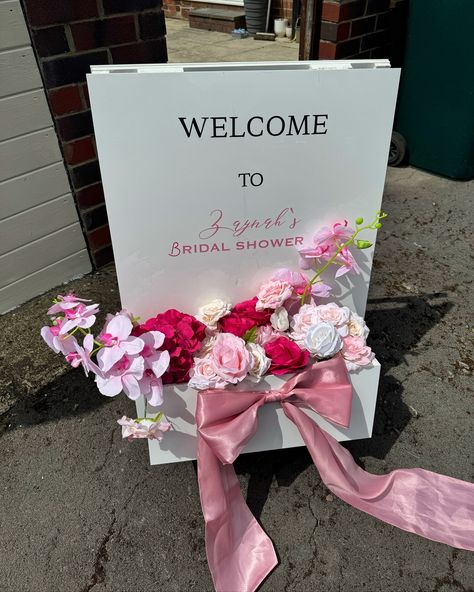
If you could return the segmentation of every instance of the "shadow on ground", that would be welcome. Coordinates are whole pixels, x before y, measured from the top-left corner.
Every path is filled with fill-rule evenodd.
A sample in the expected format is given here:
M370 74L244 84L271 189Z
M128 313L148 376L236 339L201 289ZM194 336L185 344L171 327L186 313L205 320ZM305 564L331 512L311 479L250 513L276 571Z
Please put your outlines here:
M445 297L445 293L369 300L366 319L371 331L369 343L375 352L382 366L374 424L373 435L371 439L350 442L345 444L360 465L365 466L359 457L366 456L384 459L415 413L403 401L403 385L391 375L392 369L406 363L405 358L408 353L412 353L421 338L445 316L453 306ZM309 452L304 448L295 448L242 455L235 462L235 469L238 474L249 476L247 495L247 502L255 517L260 518L274 477L279 486L289 486L312 462ZM439 298L444 300L438 302L432 301Z

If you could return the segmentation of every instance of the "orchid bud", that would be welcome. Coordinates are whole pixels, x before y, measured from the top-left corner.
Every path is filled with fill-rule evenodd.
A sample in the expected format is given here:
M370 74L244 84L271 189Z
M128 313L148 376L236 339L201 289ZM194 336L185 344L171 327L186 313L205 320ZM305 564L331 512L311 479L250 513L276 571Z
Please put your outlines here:
M358 249L366 249L371 247L372 245L373 244L366 240L357 240L356 245Z
M363 224L363 220L364 221L362 217L357 217L355 221L357 225L359 225Z

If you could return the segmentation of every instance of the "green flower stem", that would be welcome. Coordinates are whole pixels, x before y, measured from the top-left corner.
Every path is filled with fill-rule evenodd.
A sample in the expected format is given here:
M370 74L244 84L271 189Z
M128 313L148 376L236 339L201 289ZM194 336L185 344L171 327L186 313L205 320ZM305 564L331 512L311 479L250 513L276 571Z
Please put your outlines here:
M338 246L336 253L329 259L323 267L318 270L313 278L308 283L300 299L300 304L303 305L306 299L309 290L316 282L321 274L332 264L343 249L352 244L359 233L365 230L375 230L380 227L375 225L380 224L380 220L386 217L388 215L379 211L378 211L374 220L369 224L358 228L356 222L356 230L352 236L344 243Z

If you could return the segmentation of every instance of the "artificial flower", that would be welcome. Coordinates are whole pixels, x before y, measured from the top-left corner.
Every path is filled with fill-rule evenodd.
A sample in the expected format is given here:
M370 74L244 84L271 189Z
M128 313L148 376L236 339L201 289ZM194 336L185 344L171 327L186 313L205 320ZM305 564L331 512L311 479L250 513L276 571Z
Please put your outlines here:
M117 314L108 320L97 338L97 340L105 346L97 354L99 365L103 372L106 372L126 354L131 355L136 355L142 351L145 345L144 341L137 337L131 335L133 327L132 323L129 317L121 314Z
M144 359L140 356L131 356L125 355L118 361L105 373L99 358L99 367L102 371L101 375L97 375L95 381L99 390L103 395L112 397L117 395L123 390L128 397L133 400L137 400L141 395L139 381L143 376L144 370Z
M319 359L330 358L340 351L342 344L342 340L334 325L324 322L319 322L308 329L304 342L305 348L314 356Z
M293 287L289 282L277 280L273 280L265 283L261 286L257 296L256 310L259 311L266 309L272 309L274 310L282 306L285 302L293 294Z
M143 324L135 328L133 333L139 336L148 331L158 331L166 335L161 349L168 351L170 355L170 361L169 366L162 378L164 384L188 382L189 378L189 371L193 364L193 354L199 350L206 335L206 326L194 317L172 309L167 311L149 319Z
M199 358L195 358L193 367L190 372L190 376L189 387L199 390L205 390L211 388L222 388L226 386L227 382L217 375L212 356L209 354Z
M231 304L227 303L220 299L215 299L206 305L199 308L196 318L211 329L217 329L217 322L223 317L230 313L232 306Z
M349 334L348 324L351 312L349 308L344 306L339 306L331 301L331 303L317 306L317 312L319 320L334 325L342 338Z
M238 303L232 310L231 313L221 319L218 324L219 331L233 334L239 337L243 337L245 333L254 327L260 327L266 325L270 322L270 318L273 310L256 310L257 298L255 298Z
M54 320L54 324L51 326L46 326L42 327L40 332L43 339L50 348L56 353L61 353L66 356L70 353L75 351L77 341L76 341L75 337L68 334L60 334L62 319L58 317Z
M350 371L358 371L362 367L371 365L374 358L375 357L370 347L366 345L365 338L358 336L348 336L343 338L342 354L346 364L347 369Z
M124 416L116 422L122 426L122 437L127 438L129 442L136 439L144 439L157 440L161 441L165 432L171 430L171 424L165 420L156 420L145 418L138 420L134 420Z
M285 307L278 307L275 311L270 318L271 325L275 331L281 332L286 331L289 327L289 321L288 312Z
M246 347L250 354L252 359L252 364L249 373L249 378L255 382L259 382L261 379L267 372L271 364L271 360L266 356L265 351L263 347L255 343L247 343Z
M230 333L220 333L216 335L216 339L210 355L217 375L225 381L234 384L243 380L252 368L253 362L252 357L247 349L244 340Z
M265 354L271 359L271 365L269 369L269 374L280 375L298 370L305 367L309 359L309 353L301 348L295 343L286 337L280 336L264 345Z

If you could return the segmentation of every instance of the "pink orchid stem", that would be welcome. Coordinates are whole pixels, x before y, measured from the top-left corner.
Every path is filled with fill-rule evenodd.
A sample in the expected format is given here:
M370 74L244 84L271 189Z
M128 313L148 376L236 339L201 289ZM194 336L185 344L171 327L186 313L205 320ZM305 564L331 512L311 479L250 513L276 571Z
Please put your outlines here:
M300 299L300 304L303 305L310 289L316 282L319 277L335 260L342 250L352 244L360 232L364 230L375 230L378 228L375 224L379 224L381 219L387 217L387 214L383 213L379 210L371 223L362 227L357 228L353 235L344 243L338 246L337 250L333 256L325 263L325 265L318 270L315 275L308 283Z

